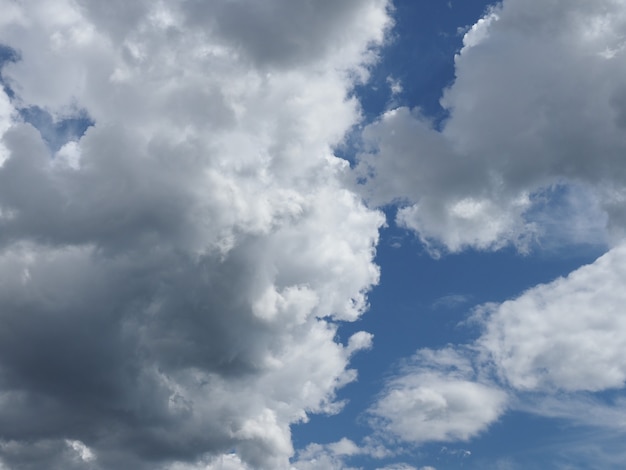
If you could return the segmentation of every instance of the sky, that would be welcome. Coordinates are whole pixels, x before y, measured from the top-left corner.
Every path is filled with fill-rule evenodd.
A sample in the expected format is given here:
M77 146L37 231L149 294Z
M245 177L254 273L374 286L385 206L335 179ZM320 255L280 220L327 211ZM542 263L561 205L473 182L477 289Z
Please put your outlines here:
M626 414L626 4L625 0L424 0L225 0L95 1L83 0L0 0L0 369L0 470L283 470L610 469L623 467Z

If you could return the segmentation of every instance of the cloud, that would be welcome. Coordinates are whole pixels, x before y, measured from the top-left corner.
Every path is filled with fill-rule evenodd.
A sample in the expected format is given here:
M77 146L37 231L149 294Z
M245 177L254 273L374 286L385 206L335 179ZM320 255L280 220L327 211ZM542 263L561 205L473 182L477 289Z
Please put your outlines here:
M624 101L626 7L623 2L604 0L597 2L534 2L511 0L496 6L464 34L463 47L455 58L456 80L443 94L441 103L449 115L442 123L433 122L418 109L400 107L386 112L363 130L364 148L357 167L360 191L372 206L398 205L396 224L414 230L434 255L468 249L495 250L512 244L525 253L538 244L545 249L559 249L583 242L612 247L603 257L563 278L536 287L507 302L480 306L476 316L484 329L480 337L464 349L422 350L397 377L391 379L371 411L373 427L383 434L411 442L468 440L485 429L509 408L561 419L571 426L623 431L623 399L610 399L597 392L623 391L626 375L623 357L625 329L622 319L626 259L624 211L625 166Z
M360 187L372 204L401 203L396 222L417 232L434 253L444 251L457 252L468 247L493 250L511 243L525 252L537 241L556 235L561 241L607 243L607 225L611 244L617 243L624 234L624 186L626 179L621 159L626 149L624 134L626 101L623 29L626 21L626 9L622 1L602 0L595 2L533 2L510 0L495 7L465 33L462 49L455 58L456 81L444 91L441 103L450 116L441 124L441 130L417 109L398 108L387 112L363 131L365 148L360 160L360 174L367 182ZM541 215L536 210L554 185L571 189L579 203L567 215L573 215L571 226L559 206L543 205ZM545 223L555 218L566 227L556 233L553 226L545 227ZM578 216L581 207L587 217Z
M417 444L433 441L467 441L485 430L509 409L561 420L572 428L621 434L626 428L625 401L621 395L626 383L626 362L624 358L626 327L622 313L626 298L622 287L626 279L626 244L622 243L589 265L581 267L565 277L531 288L516 298L499 304L489 303L477 307L469 321L482 327L481 335L473 342L463 347L450 347L438 350L421 350L406 363L399 373L387 382L381 395L369 411L375 435L388 440L398 439ZM586 444L591 448L602 442L592 436Z
M447 294L437 299L432 303L431 308L436 310L447 309L452 309L460 306L466 304L471 301L472 297L471 295L459 294Z
M446 441L467 440L488 428L505 410L507 403L507 395L501 389L485 380L479 380L469 359L459 352L449 348L441 350L420 350L402 370L400 374L388 381L382 394L370 410L372 427L384 435L396 437L404 441L420 444L431 441Z
M618 434L626 429L626 400L621 397L613 398L599 397L589 393L558 393L554 394L534 393L532 394L522 394L523 399L518 400L517 406L520 410L547 417L564 420L581 427L601 429Z
M278 0L267 2L151 2L1 1L0 42L18 52L20 61L3 63L2 76L7 92L0 93L0 126L3 162L0 168L0 392L0 458L9 468L222 468L287 468L293 452L289 426L313 413L338 411L334 391L357 376L348 366L351 355L371 345L371 335L360 331L344 345L336 342L337 321L355 321L367 307L367 293L380 277L373 258L383 215L366 207L344 183L347 164L333 155L332 149L360 118L359 104L349 94L356 81L364 78L390 23L385 0L325 2L317 9ZM37 107L59 125L88 117L88 130L50 148L41 136L46 131L24 121L24 110Z
M590 265L578 269L568 276L529 290L517 298L500 304L483 306L485 331L478 343L496 366L503 379L514 388L521 390L597 391L612 388L622 388L626 379L626 363L623 352L626 347L626 323L622 314L626 299L622 286L626 280L626 245L621 244Z
M576 270L568 276L534 288L509 301L480 307L476 316L484 327L482 335L465 349L422 350L401 373L389 381L372 410L374 428L402 440L415 442L467 440L485 429L509 407L559 419L578 426L623 429L623 402L604 398L599 392L623 389L626 378L623 356L625 332L620 313L626 303L623 293L625 256L624 189L626 182L623 159L626 150L624 101L626 7L623 2L604 0L596 2L534 2L510 0L493 7L464 35L463 46L455 58L456 81L443 92L441 103L449 116L442 122L433 122L418 109L399 107L386 112L363 130L363 150L357 167L358 189L372 206L398 205L396 224L414 230L433 255L469 249L496 250L511 244L524 253L536 246L552 250L583 243L608 246L610 251L591 265ZM484 401L497 404L485 409Z
M431 467L421 467L421 469L418 469L418 468L408 464L393 464L383 467L377 468L377 470L432 470L435 468Z
M293 464L293 470L315 470L319 469L340 470L358 470L353 467L348 466L346 459L352 456L365 453L365 450L360 448L352 441L346 438L344 438L339 441L324 445L314 443L310 444L304 449L300 450Z

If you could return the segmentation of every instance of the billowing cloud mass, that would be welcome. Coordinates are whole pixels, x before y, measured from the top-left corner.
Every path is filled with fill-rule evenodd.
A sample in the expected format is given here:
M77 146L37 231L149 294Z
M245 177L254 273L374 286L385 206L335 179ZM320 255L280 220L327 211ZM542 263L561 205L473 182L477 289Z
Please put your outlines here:
M379 279L373 257L382 218L342 184L347 166L331 150L359 119L359 104L348 95L356 80L363 80L390 23L386 0L311 1L156 1L0 0L0 43L15 53L1 68L5 89L0 95L0 312L0 460L10 469L286 468L293 452L289 424L305 420L308 413L335 411L334 390L356 377L347 367L351 353L370 346L371 335L358 332L345 346L336 342L334 320L356 320L367 306L366 293ZM60 125L72 117L90 127L59 146L24 119L30 112Z
M511 243L524 251L554 227L546 227L541 223L556 217L561 223L560 233L548 233L567 241L605 243L604 229L607 224L612 243L623 237L625 224L623 155L626 151L626 89L624 85L626 44L622 35L626 24L626 6L623 1L601 0L590 2L508 0L496 6L464 35L463 47L455 59L456 79L440 100L449 115L439 129L416 109L400 108L390 110L363 132L368 149L361 157L361 173L368 180L362 189L376 205L400 200L404 206L397 214L397 222L416 231L434 251L458 251L465 248L496 249ZM565 190L572 192L555 208L544 202Z
M389 459L407 460L397 444L468 440L483 433L510 408L598 426L612 418L611 430L624 429L624 399L602 400L597 392L623 389L626 379L624 307L626 211L626 3L622 0L504 0L465 32L455 63L456 79L441 95L447 119L434 123L418 109L391 108L363 129L363 147L354 170L333 152L362 119L354 86L365 81L392 24L390 0L136 0L0 0L0 469L276 470L347 469L360 457L381 458L378 467L416 469L417 463L391 465ZM523 251L582 242L611 247L597 262L501 303L479 306L474 318L483 329L468 344L420 350L389 379L366 414L374 431L357 443L349 438L293 449L290 426L315 413L335 413L342 408L335 391L357 378L349 363L353 354L372 346L372 334L361 331L340 343L337 322L357 320L367 308L367 294L380 278L373 258L384 216L375 208L397 203L396 223L414 231L433 255L514 246ZM394 104L411 84L385 71Z
M382 395L370 411L374 427L396 436L402 440L417 443L433 441L467 440L484 430L499 417L506 408L507 396L500 388L479 377L469 359L453 349L444 349L438 351L420 350L402 370L398 376L388 382Z
M386 385L383 393L371 410L373 428L381 435L394 435L407 442L450 441L467 440L484 430L510 408L554 418L566 419L573 424L624 431L626 424L625 400L620 396L608 401L592 394L595 392L624 389L626 382L626 321L624 317L626 272L626 244L622 243L591 264L578 269L567 276L530 289L514 299L498 304L492 303L479 306L470 322L480 324L483 331L477 340L467 347L447 348L439 350L420 350Z

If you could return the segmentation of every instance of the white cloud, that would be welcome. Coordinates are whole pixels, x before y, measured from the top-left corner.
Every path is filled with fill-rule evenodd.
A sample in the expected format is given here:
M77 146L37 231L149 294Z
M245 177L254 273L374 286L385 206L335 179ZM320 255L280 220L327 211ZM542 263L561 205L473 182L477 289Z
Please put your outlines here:
M344 345L336 343L336 320L356 320L367 307L366 295L380 275L372 260L383 215L367 208L343 183L348 164L334 156L331 149L360 118L358 103L349 94L356 81L364 78L390 23L385 0L308 3L274 0L267 2L164 2L0 1L3 14L0 42L20 52L20 61L4 64L2 76L15 95L0 94L0 119L4 162L0 168L0 366L2 375L0 459L10 468L72 468L82 448L91 451L93 468L288 468L292 450L290 426L313 413L338 411L334 391L357 376L348 366L350 355L371 345L371 335L359 332ZM54 156L34 127L21 121L18 110L37 105L59 122L84 111L94 123L79 140L64 144Z
M363 449L359 448L356 444L347 438L344 438L334 443L323 445L314 443L309 445L304 449L300 450L293 464L292 470L315 470L319 469L338 470L357 470L356 468L348 466L345 461L346 458L352 456L364 453Z
M626 100L623 29L626 22L626 7L622 1L602 0L591 2L510 0L492 10L465 34L464 45L455 60L456 80L444 93L441 103L451 113L439 130L416 110L400 108L388 112L364 130L364 139L368 147L361 157L360 172L369 179L362 189L373 205L400 200L405 207L398 212L398 223L416 231L435 253L444 249L453 253L469 247L494 250L511 243L524 251L536 241L557 235L559 241L605 243L607 224L612 243L618 242L625 233L623 188L626 181L622 157L626 149L625 132ZM594 225L592 229L571 211L573 224L549 204L543 207L543 215L532 210L553 185L564 185L590 203L582 206ZM569 230L554 231L554 227L541 225L556 216Z
M452 309L460 306L466 304L472 300L472 296L463 294L447 294L437 299L431 304L431 308L436 309Z
M427 470L433 467L423 467L422 469L418 469L418 468L408 464L391 464L393 465L388 465L384 467L380 467L375 470Z
M417 467L408 464L402 463L398 464L393 464L378 468L375 470L436 470L436 468L431 466Z
M622 390L626 382L626 363L623 352L626 348L626 325L622 313L626 298L622 287L626 281L626 244L622 243L591 264L578 269L566 277L530 289L514 299L498 304L486 304L478 307L471 321L478 322L484 329L480 337L466 349L420 350L396 377L388 382L380 398L371 410L373 427L381 436L395 436L405 441L414 442L467 440L484 430L504 413L507 408L562 420L581 429L595 428L613 432L623 432L626 427L625 403L621 397L600 396L593 392ZM497 375L498 381L488 379Z
M82 461L87 462L94 461L95 457L93 453L85 444L80 441L76 440L66 440L66 444L75 451L77 455Z
M388 76L386 80L386 81L389 86L390 91L392 96L402 93L403 89L402 82L398 79L395 78L391 76Z
M598 428L611 431L624 432L626 428L626 400L620 397L612 400L595 396L588 393L560 393L554 394L534 393L532 394L522 394L522 399L518 400L517 407L523 411L551 418L565 420L569 423L584 427Z
M420 350L403 369L399 375L388 382L381 396L370 411L373 417L372 423L375 429L385 434L394 435L405 441L416 443L422 443L430 441L444 441L467 440L485 430L504 412L507 402L507 395L496 386L484 380L479 380L470 361L459 353L451 349L437 350Z
M623 388L626 380L625 344L626 328L621 313L626 302L623 287L626 277L625 168L622 157L626 154L626 71L624 29L626 22L626 3L612 0L592 2L558 0L549 2L510 0L495 7L465 33L462 49L455 58L456 80L444 93L441 102L450 116L437 126L418 111L402 107L388 111L363 131L364 149L357 172L366 182L358 187L373 206L398 202L397 224L414 230L434 255L468 249L495 250L511 244L526 252L536 244L548 249L562 249L577 242L613 246L603 258L556 281L536 287L507 302L483 306L481 311L484 333L470 348L481 353L475 373L468 361L445 350L415 360L413 365L390 382L373 409L375 427L407 441L465 440L489 426L508 406L586 426L623 429L623 403L596 396L594 392ZM494 372L500 377L497 385L483 379ZM480 406L493 394L497 407Z
M513 387L520 390L596 391L611 388L622 388L626 379L626 360L623 353L626 348L626 320L622 314L626 299L623 286L626 281L626 245L622 243L592 264L578 269L568 276L529 290L516 299L499 304L483 307L485 331L479 342L506 381Z

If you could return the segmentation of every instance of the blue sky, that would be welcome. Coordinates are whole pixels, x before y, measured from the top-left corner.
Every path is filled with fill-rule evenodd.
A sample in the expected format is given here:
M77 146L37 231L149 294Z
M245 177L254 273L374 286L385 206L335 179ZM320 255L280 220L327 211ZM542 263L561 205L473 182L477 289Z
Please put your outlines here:
M620 1L512 0L496 3L474 0L218 1L112 2L0 0L0 63L3 88L0 101L0 469L308 470L583 469L621 468L626 417L626 297L626 212L626 87L626 6Z

